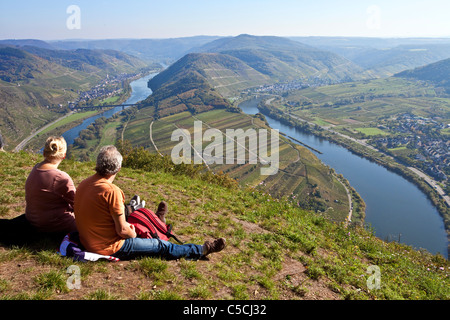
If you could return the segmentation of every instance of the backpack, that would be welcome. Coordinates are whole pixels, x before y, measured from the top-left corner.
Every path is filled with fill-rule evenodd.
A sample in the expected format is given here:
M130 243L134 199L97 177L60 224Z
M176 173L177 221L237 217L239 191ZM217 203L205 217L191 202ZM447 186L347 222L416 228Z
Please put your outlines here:
M174 238L178 242L181 244L184 243L178 239L172 232L172 227L170 224L168 225L162 222L156 214L150 210L146 208L141 208L134 211L129 215L127 219L128 223L134 225L136 233L138 238L152 238L164 240L168 241L170 238Z

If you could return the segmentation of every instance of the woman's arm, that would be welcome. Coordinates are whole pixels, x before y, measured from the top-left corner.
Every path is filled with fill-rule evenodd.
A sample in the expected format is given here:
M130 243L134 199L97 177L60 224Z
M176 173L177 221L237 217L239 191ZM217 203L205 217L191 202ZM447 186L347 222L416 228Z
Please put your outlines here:
M72 179L71 178L67 173L63 172L62 173L58 178L55 184L55 189L54 191L58 194L73 208L76 190L75 186Z

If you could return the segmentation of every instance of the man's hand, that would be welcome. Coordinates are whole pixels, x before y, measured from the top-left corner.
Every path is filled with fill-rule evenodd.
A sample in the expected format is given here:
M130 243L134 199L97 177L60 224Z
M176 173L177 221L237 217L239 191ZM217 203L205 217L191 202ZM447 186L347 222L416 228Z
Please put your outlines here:
M135 235L130 238L136 238L137 235L135 230L135 226L131 224L129 224L130 230L131 228L132 233L135 233L133 234Z
M135 229L134 225L129 224L125 219L125 215L123 214L118 216L113 215L113 217L115 225L116 232L120 237L125 239L130 238L136 238L137 235Z

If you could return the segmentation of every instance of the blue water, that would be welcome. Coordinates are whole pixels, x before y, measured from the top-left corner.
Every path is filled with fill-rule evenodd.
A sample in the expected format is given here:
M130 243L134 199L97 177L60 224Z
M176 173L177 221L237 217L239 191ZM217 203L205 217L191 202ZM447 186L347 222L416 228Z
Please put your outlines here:
M66 141L68 145L73 144L75 139L79 136L80 132L85 129L97 119L103 117L108 118L112 116L116 113L122 111L122 107L116 107L99 114L98 114L85 120L79 125L69 130L62 134ZM152 94L152 90L147 87L148 80L155 76L157 73L153 73L130 83L132 91L130 96L124 104L134 104L145 99Z
M283 124L276 120L266 116L267 121L272 128L291 136L322 152L321 154L315 152L316 156L324 163L335 169L336 173L341 173L359 193L366 203L366 217L365 222L373 228L376 236L384 240L392 241L393 240L410 245L416 248L423 248L434 254L440 253L448 259L448 242L443 220L434 206L424 193L416 186L399 175L390 171L379 165L353 154L346 149L338 145L310 134L305 133ZM240 104L240 108L247 114L255 114L259 112L257 106L258 100L254 99Z

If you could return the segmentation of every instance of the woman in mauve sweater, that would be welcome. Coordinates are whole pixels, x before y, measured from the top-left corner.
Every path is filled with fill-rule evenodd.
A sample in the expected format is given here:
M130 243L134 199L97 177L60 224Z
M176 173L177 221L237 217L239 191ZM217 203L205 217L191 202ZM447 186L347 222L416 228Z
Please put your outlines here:
M46 142L44 148L44 161L35 165L28 177L25 186L26 196L26 208L25 215L30 224L38 231L43 232L56 232L67 233L77 230L73 210L74 201L76 189L70 176L57 168L66 155L67 147L66 140L62 137L49 137Z

